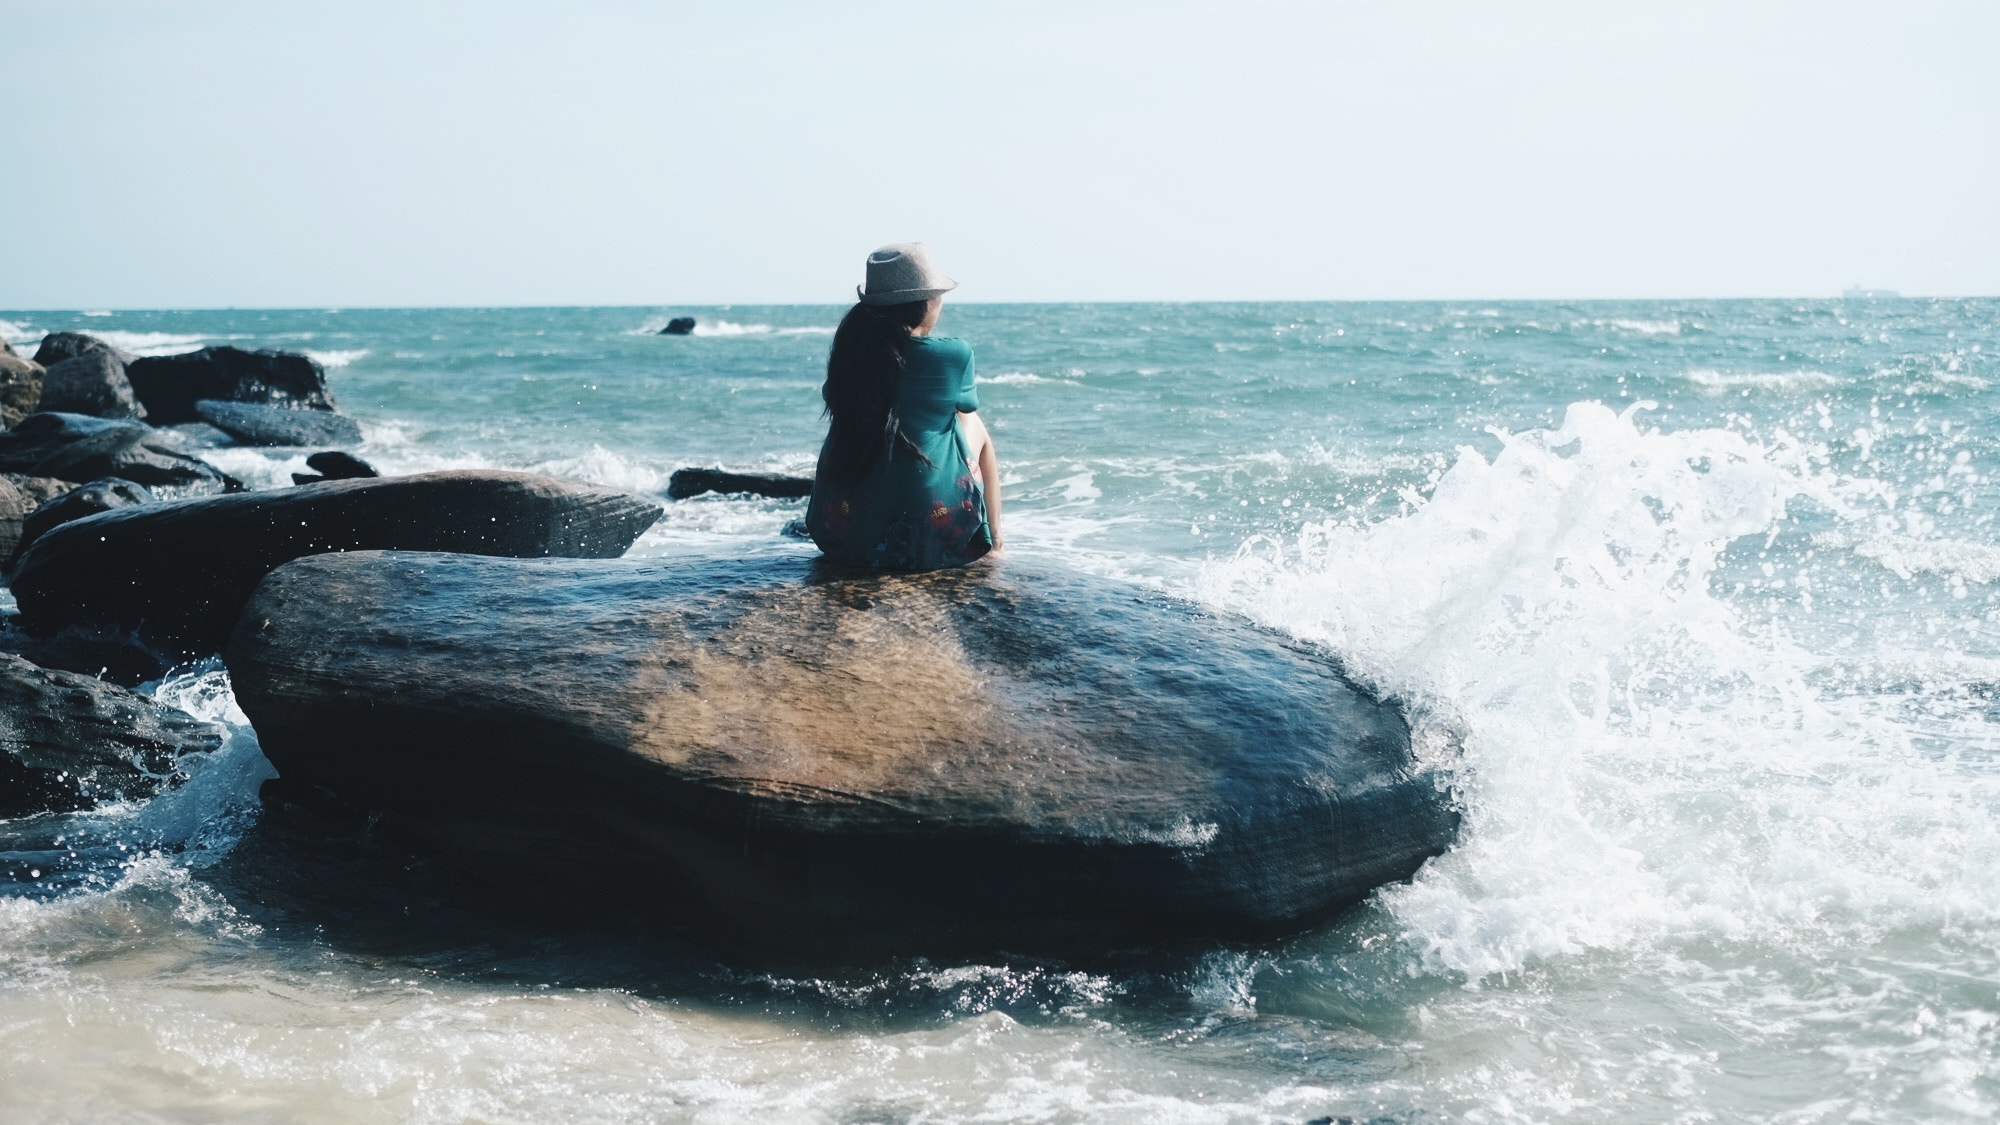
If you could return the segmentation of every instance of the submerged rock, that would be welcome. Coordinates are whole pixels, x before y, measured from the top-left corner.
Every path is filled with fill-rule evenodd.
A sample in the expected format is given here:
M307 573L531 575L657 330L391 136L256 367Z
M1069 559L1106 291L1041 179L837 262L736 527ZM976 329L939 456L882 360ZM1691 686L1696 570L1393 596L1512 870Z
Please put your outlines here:
M314 474L293 473L292 477L295 484L317 483L321 481L334 480L375 478L381 475L372 465L350 454L340 451L329 450L310 455L306 460L307 467L317 470Z
M184 754L217 750L224 740L221 728L94 677L42 668L16 656L0 654L0 818L86 809L107 801L147 797L184 778L177 766Z
M742 474L707 468L684 468L675 471L670 477L668 494L671 499L684 499L710 492L725 493L745 493L774 498L797 498L811 496L813 478L773 474Z
M40 636L73 624L129 628L169 655L199 657L219 650L244 603L265 573L288 560L325 552L382 549L457 551L516 557L567 556L610 559L619 555L662 514L657 503L609 490L530 474L481 471L451 471L404 477L329 482L293 488L122 508L64 524L40 537L22 554L11 581L26 629Z
M200 419L245 444L265 446L308 446L359 442L362 436L358 424L348 417L326 410L303 409L202 399L194 404L194 411Z
M10 429L36 410L40 402L44 369L38 363L19 357L10 351L0 355L0 430Z
M690 335L696 326L696 319L692 317L677 317L672 319L660 330L659 334L666 335Z
M77 332L57 332L46 335L39 344L34 360L46 368L92 352L101 352L114 358L122 368L135 360L134 356L95 336Z
M23 521L18 546L14 552L4 557L10 560L29 547L35 540L61 524L114 509L150 503L155 499L149 490L133 482L117 478L103 478L72 489L59 498L37 506Z
M302 559L273 571L250 602L225 655L236 695L279 773L385 815L507 891L552 886L677 916L705 916L758 945L821 955L965 949L1087 950L1267 936L1321 921L1447 848L1457 823L1444 795L1414 757L1404 716L1359 691L1328 658L1236 618L1214 616L1130 585L1022 563L915 574L841 572L801 560L513 561L412 553L363 553Z
M194 405L203 399L333 411L336 406L321 365L304 355L272 351L253 352L219 345L180 355L135 359L126 370L135 392L156 425L169 425L200 420Z
M145 418L147 412L135 397L123 364L111 349L93 349L47 366L43 376L43 391L39 409L48 412L72 413L105 418Z
M0 470L83 483L105 477L117 477L150 486L241 487L233 479L207 463L180 450L170 438L142 422L94 418L67 413L35 413L7 432L0 434Z

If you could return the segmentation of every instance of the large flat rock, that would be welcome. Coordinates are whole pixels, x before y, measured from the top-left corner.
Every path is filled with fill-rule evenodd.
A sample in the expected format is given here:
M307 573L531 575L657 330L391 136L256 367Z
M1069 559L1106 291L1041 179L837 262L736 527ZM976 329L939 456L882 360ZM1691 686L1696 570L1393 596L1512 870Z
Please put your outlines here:
M245 601L266 572L290 560L319 553L379 549L454 551L517 557L617 558L662 514L658 503L611 490L525 473L468 470L314 484L283 489L117 508L56 526L33 541L18 562L11 581L25 628L42 636L71 625L130 628L165 654L193 657L218 652Z
M846 573L801 560L514 561L408 552L311 557L276 569L256 591L225 654L236 695L284 779L321 786L394 820L502 888L559 887L633 910L704 918L758 944L817 955L972 948L1090 949L1264 936L1311 924L1410 874L1449 843L1457 822L1443 794L1413 759L1403 714L1356 689L1329 658L1238 619L1213 615L1139 588L1023 561L925 574Z

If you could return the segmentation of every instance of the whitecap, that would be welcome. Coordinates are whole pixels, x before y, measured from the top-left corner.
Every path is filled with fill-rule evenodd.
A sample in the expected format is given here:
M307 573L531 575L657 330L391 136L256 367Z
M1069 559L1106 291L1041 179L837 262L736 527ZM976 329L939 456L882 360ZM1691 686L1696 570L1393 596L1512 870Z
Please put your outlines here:
M1685 373L1684 378L1707 393L1718 394L1743 390L1789 392L1813 391L1835 386L1841 381L1836 375L1809 369L1780 372L1723 372L1711 369L1695 369Z
M1847 531L1818 533L1813 540L1816 546L1850 550L1855 554L1869 559L1905 579L1924 573L1968 583L1989 583L2000 579L2000 548L1988 544L1952 538L1931 538L1880 531L1859 534Z
M1650 320L1627 318L1610 318L1591 321L1593 325L1599 327L1609 327L1624 331L1647 335L1679 335L1684 328L1680 320Z
M343 367L369 354L369 349L361 348L359 349L333 350L307 350L305 354L324 368L336 368Z

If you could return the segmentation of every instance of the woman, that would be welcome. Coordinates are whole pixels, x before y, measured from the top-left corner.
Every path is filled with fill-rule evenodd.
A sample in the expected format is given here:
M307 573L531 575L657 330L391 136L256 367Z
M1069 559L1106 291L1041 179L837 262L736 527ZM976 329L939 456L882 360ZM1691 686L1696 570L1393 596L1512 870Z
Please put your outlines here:
M977 413L971 348L961 340L930 336L939 316L943 294L957 285L934 268L922 243L884 245L869 256L859 302L845 315L833 339L823 397L831 425L819 458L806 524L814 542L833 560L858 566L921 570L965 565L1001 548L999 477L992 443Z

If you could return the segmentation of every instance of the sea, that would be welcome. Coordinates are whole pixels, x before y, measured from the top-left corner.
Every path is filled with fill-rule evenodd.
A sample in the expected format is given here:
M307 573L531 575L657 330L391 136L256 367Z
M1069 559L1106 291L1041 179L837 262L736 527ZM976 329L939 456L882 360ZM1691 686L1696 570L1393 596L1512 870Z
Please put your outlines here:
M939 332L972 342L979 397L1003 467L1007 547L1245 616L1334 653L1360 682L1456 729L1463 748L1441 764L1463 822L1452 849L1323 927L1274 942L1188 951L1109 950L1090 960L912 958L807 972L669 937L537 911L552 889L524 881L505 902L468 902L435 860L368 826L312 833L263 811L258 789L272 774L218 664L180 669L143 690L230 730L183 787L146 802L0 823L0 1120L11 1122L1791 1122L1988 1122L2000 1113L2000 299L1853 299L1521 302L947 305ZM84 330L145 356L219 344L309 352L366 436L355 452L389 474L473 466L552 473L660 499L666 515L632 550L642 556L809 554L786 530L804 502L664 494L677 467L809 474L824 427L818 393L838 306L0 312L0 333L27 351L45 331ZM189 426L188 445L254 487L287 485L308 451L232 448ZM689 336L657 334L681 314L697 320Z

